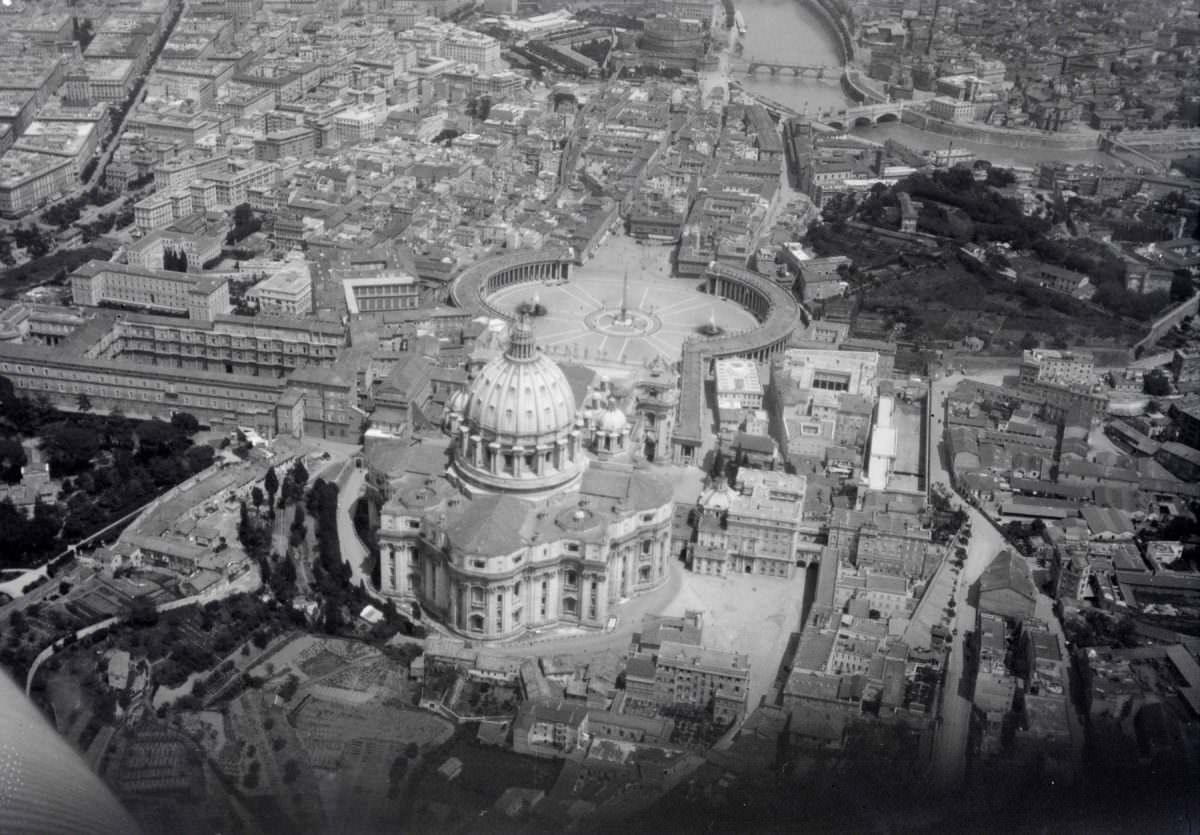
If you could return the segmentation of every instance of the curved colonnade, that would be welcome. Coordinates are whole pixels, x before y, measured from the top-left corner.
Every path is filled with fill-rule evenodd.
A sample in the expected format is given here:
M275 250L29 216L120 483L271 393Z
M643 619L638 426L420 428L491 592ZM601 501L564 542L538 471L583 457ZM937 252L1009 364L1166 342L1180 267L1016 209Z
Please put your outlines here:
M572 264L572 252L566 248L550 248L502 255L486 259L468 267L451 283L450 298L454 305L478 316L511 320L512 316L492 306L488 299L496 290L523 283L569 281Z
M673 456L677 463L695 463L694 456L703 444L704 382L715 359L738 356L764 362L785 350L792 333L802 314L802 310L791 293L774 282L746 269L712 262L705 274L709 292L739 303L755 314L761 324L751 331L690 340L684 345L681 367L681 388L673 441Z
M684 350L695 344L714 357L743 356L763 361L784 348L800 311L791 293L774 282L746 269L712 262L704 275L707 293L733 301L753 313L760 324L755 328L712 337L693 336L685 345ZM513 316L493 306L488 299L495 291L518 284L542 282L570 281L572 263L570 251L564 247L507 254L483 260L467 268L452 283L449 296L454 305L475 315L510 320Z
M747 269L712 261L704 274L705 290L710 294L733 301L753 313L759 323L755 328L710 337L692 336L684 343L681 357L682 381L675 434L686 446L697 447L702 439L704 380L714 359L737 356L764 362L786 349L791 333L803 314L791 292L770 280ZM449 296L455 305L478 316L511 320L512 316L489 303L490 295L499 289L517 284L547 281L569 281L572 262L570 249L557 248L500 255L467 267L453 282Z

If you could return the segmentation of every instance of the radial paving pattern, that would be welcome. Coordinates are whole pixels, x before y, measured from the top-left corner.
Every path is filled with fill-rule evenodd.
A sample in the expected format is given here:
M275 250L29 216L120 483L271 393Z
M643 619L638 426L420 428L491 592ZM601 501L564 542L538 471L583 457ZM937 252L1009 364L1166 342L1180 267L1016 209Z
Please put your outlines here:
M700 292L702 281L630 274L625 319L621 317L624 276L587 274L581 271L563 284L526 284L502 289L490 297L490 303L503 312L515 312L520 303L536 300L546 308L546 314L532 321L538 345L552 355L599 363L644 364L659 356L670 363L679 360L681 345L688 336L698 334L701 327L712 321L726 331L746 330L758 325L753 315L738 305Z

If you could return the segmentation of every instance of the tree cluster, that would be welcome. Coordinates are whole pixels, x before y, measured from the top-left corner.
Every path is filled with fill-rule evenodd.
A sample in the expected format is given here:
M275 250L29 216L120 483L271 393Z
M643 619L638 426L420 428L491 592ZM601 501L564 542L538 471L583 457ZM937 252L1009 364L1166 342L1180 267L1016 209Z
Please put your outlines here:
M73 39L79 43L81 52L86 50L94 37L94 25L91 19L76 17L73 20Z
M0 450L5 476L13 477L15 462L23 457L19 437L37 438L53 478L63 479L58 502L36 506L32 519L26 519L10 502L0 503L0 541L8 543L0 552L0 567L21 567L48 559L69 545L140 507L156 495L211 465L215 453L210 446L193 446L190 436L195 430L194 418L179 418L178 423L131 420L117 413L104 416L88 413L58 413L45 399L16 397L8 380L0 377Z
M271 589L276 599L289 605L295 593L297 574L296 564L291 557L272 552L272 536L273 530L272 517L250 509L244 500L241 504L238 531L239 541L248 555L258 565L264 585Z
M1126 266L1123 260L1099 243L1083 239L1064 242L1046 238L1035 241L1031 248L1043 262L1059 266L1087 275L1096 289L1092 301L1115 314L1142 320L1153 318L1169 301L1169 294L1164 292L1138 294L1126 290Z
M0 231L0 263L11 266L16 262L13 250L17 248L24 249L30 258L38 258L47 254L54 245L54 238L37 225L33 224L29 226L17 226L6 232Z
M978 243L1007 242L1019 249L1027 249L1035 241L1041 239L1049 229L1049 224L1043 219L1025 215L1019 203L1013 199L1000 194L983 183L975 181L970 171L958 167L929 174L911 175L895 187L899 190L906 191L916 199L959 209L972 223L968 237ZM924 211L920 222L926 223Z
M1128 648L1137 646L1136 632L1134 622L1128 617L1110 614L1097 609L1086 609L1081 616L1073 616L1066 619L1063 624L1064 633L1068 641L1073 645L1080 648L1103 646L1111 646Z
M317 558L314 565L314 581L317 592L325 602L323 627L329 634L335 634L343 627L343 607L358 602L357 590L350 585L352 574L350 567L342 560L338 529L338 489L336 484L318 478L308 494L308 511L315 521L315 531L318 548Z
M262 219L255 217L251 206L247 203L243 203L234 208L233 215L233 227L226 237L226 244L232 246L260 230L263 223Z
M61 229L65 229L79 220L82 215L83 210L89 206L103 206L113 201L118 195L114 192L110 191L99 186L94 186L81 194L59 202L46 209L41 215L42 222L54 225Z
M154 675L157 682L170 687L178 687L192 674L210 671L248 639L259 648L265 647L272 637L296 626L301 618L288 607L264 602L255 595L240 594L202 607L188 607L168 612L149 623L138 621L132 612L103 642L103 646L125 649L136 657L144 657L154 664ZM199 695L213 691L223 677L234 668L227 660L205 683Z
M10 283L10 288L15 289L27 284L38 284L49 281L59 284L65 284L69 273L73 271L79 266L93 259L105 260L112 255L109 251L94 245L89 245L72 249L60 250L51 254L46 254L36 257L24 264L6 271L3 276ZM0 233L0 263L13 264L15 260L10 248L6 248L5 237Z

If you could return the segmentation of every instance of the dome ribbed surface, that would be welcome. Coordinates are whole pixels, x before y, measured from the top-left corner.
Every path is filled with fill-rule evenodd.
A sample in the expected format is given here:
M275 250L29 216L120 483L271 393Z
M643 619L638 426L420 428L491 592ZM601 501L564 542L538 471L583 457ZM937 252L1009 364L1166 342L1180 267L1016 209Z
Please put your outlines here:
M576 417L574 394L564 374L555 362L534 348L527 322L522 321L515 326L509 350L485 366L471 385L464 416L475 431L487 436L514 439L518 444L525 436L532 440L541 436L565 433L573 427Z
M602 413L598 421L598 427L601 431L613 433L619 433L626 429L628 422L625 414L615 407L610 407Z

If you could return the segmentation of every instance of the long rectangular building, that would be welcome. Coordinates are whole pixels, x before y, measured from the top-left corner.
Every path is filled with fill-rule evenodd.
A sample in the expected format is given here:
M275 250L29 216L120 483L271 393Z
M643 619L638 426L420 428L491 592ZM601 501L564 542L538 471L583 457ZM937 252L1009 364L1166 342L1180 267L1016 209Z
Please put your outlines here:
M286 317L259 316L255 317L218 316L212 323L136 314L122 317L113 328L113 355L137 362L177 368L281 378L306 365L329 366L335 363L345 343L345 327L339 323Z
M151 269L125 264L92 260L75 271L71 276L72 300L75 304L94 307L106 304L134 307L157 313L180 314L198 321L212 321L216 316L231 312L228 282L200 274Z
M86 395L98 412L119 409L129 415L168 418L177 411L189 412L208 425L249 426L268 436L276 434L275 406L288 385L284 379L167 368L125 360L72 355L57 347L29 344L1 344L0 349L0 374L10 380L18 393L28 396L46 395L53 404L72 409L76 408L80 395Z
M44 395L58 406L74 409L83 394L99 412L119 409L129 415L168 419L179 410L191 413L205 424L222 427L248 426L265 435L305 432L333 438L357 438L355 376L334 369L345 340L341 324L223 317L217 322L198 322L94 309L85 311L80 325L67 334L25 333L23 342L0 342L0 375L10 380L18 392L28 396Z

